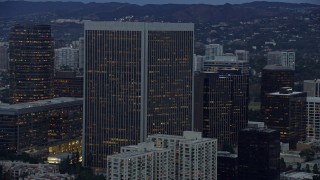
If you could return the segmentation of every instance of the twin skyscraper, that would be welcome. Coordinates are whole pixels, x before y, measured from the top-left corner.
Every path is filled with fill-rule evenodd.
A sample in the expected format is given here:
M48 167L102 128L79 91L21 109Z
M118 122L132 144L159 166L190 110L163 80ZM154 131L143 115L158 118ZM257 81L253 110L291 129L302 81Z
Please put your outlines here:
M193 110L193 77L192 73L194 44L194 25L190 23L155 23L133 22L99 22L87 21L84 26L85 50L84 81L84 115L83 134L84 166L96 168L107 168L107 155L119 152L120 147L144 141L148 134L159 134L182 135L183 131L192 129Z

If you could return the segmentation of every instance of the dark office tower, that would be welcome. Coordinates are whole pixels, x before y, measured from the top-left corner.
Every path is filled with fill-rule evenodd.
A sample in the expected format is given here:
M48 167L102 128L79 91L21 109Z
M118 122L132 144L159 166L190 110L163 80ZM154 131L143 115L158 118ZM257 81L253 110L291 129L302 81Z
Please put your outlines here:
M217 170L217 176L218 180L237 180L238 178L238 156L235 154L231 154L230 152L222 151L218 151L217 158L217 163L218 167Z
M28 102L53 98L53 93L52 86L54 63L54 56L53 39L51 36L51 27L48 25L16 25L11 30L9 42L9 54L10 62L9 60L10 82L10 95L12 103Z
M243 73L240 69L224 69L222 68L214 72L203 72L195 74L195 113L195 123L194 128L198 131L202 131L204 137L217 138L219 149L225 144L236 146L238 142L238 131L247 127L248 119L248 101L249 97L248 88L248 75Z
M265 95L268 93L277 92L279 91L281 87L289 87L293 88L294 86L294 70L293 70L289 67L287 67L279 65L266 65L262 71L261 82L261 115L262 113L262 109L264 109L265 105Z
M191 129L192 119L192 67L194 32L194 25L182 23L103 22L95 22L87 21L85 25L85 43L84 94L84 165L93 168L107 168L107 156L119 151L121 146L135 144L144 140L147 134L154 134L158 133L174 135L182 135L183 131Z
M238 156L239 174L239 180L279 180L280 172L280 151L279 132L275 130L271 129L261 128L246 128L239 132Z
M297 142L305 140L306 136L306 98L307 94L304 92L294 92L291 88L287 88L283 87L279 92L269 93L266 96L265 103L265 107L262 111L262 117L266 125L270 128L278 130L280 133L280 141L284 143L289 143L289 149L295 149Z
M294 70L293 70L288 67L277 65L266 65L262 71L261 84L261 96L263 96L267 93L275 92L279 91L281 87L289 87L293 88L294 86Z
M54 97L83 97L83 76L78 76L77 77L76 72L70 71L60 71L55 73L54 82Z

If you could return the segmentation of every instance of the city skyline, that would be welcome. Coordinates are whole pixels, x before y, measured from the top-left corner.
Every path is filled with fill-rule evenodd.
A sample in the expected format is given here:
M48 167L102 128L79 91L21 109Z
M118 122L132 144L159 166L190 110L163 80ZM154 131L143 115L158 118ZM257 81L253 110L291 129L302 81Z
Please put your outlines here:
M0 66L0 109L0 179L22 178L33 179L43 176L45 172L34 173L32 166L39 162L36 166L41 169L48 164L56 164L54 177L68 174L78 179L104 180L109 179L240 179L285 179L306 174L310 180L320 178L320 51L320 24L320 5L279 3L275 0L243 4L252 0L194 0L153 1L149 0L114 0L129 3L83 3L91 0L80 0L76 2L44 2L44 0L7 2L0 1ZM22 103L10 104L10 93L20 85L28 85L16 94L21 95L17 100L30 96L38 96L40 80L45 80L44 74L52 74L52 83L46 86L53 98ZM17 26L26 23L35 26L42 23L51 28L50 33L40 33L40 29L22 28L18 31ZM320 0L283 0L290 3L313 2ZM12 167L11 162L18 160L31 163L18 164ZM140 5L144 3L151 3L156 5Z

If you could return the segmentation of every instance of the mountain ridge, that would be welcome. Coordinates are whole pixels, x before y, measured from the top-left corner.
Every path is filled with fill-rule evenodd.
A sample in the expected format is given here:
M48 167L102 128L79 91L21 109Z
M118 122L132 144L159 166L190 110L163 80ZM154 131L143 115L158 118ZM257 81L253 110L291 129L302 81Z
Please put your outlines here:
M138 5L134 4L113 2L114 3L97 3L93 2L89 3L75 2L40 2L18 1L7 1L5 2L0 2L0 18L15 18L31 16L48 16L49 19L68 18L99 20L117 20L126 16L133 16L135 21L139 20L150 21L183 22L209 22L232 21L250 20L256 17L266 17L283 15L287 14L293 10L304 9L320 9L320 5L308 4L304 3L300 4L275 2L267 2L263 1L240 4L209 5L207 4L165 4L161 5L157 4Z

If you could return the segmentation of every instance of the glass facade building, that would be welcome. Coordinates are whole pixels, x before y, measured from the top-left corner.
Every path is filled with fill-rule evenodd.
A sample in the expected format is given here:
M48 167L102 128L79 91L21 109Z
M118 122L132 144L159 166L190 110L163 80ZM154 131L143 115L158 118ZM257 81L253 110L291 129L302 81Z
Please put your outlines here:
M240 131L239 135L238 156L239 180L249 180L253 179L266 180L275 180L279 179L280 173L280 151L279 132L273 129L261 128L247 128Z
M279 91L281 87L289 87L293 88L294 86L294 70L293 70L288 67L283 66L279 65L266 65L262 71L261 82L261 95L263 98L266 93L278 92Z
M261 105L260 110L262 115L263 114L263 110L266 106L265 102L266 94L269 93L278 92L281 88L282 87L289 87L293 88L294 86L294 70L289 67L282 66L280 65L266 65L262 71L261 82ZM261 117L261 121L263 121L262 116Z
M82 98L53 98L55 99L41 100L33 102L14 104L0 104L0 150L11 150L19 152L27 150L46 148L50 143L68 141L81 137L82 129L82 111L83 105Z
M85 27L84 100L84 165L88 167L101 168L107 168L107 155L119 152L121 146L136 144L146 138L147 134L161 133L175 135L182 135L183 130L191 130L192 120L192 67L194 32L194 25L185 23L163 23L121 22L95 22L87 21Z
M51 29L50 25L15 25L11 31L9 41L9 51L10 91L11 102L14 103L28 102L40 100L49 99L53 97L53 92L52 88L53 84L54 64L54 56L53 39L51 35Z
M58 71L60 72L56 72L53 82L54 84L54 97L83 97L83 76L81 75L77 76L76 72L68 71Z
M283 88L278 92L268 93L265 98L265 106L262 110L262 117L266 125L270 128L278 130L280 133L280 141L284 143L289 143L289 149L295 149L297 141L304 141L306 138L306 125L307 121L306 112L306 104L307 106L306 99L307 93L303 92L295 92L291 90L293 89L287 88Z
M195 96L195 113L195 122L194 126L195 130L203 132L203 137L218 138L218 146L220 150L224 143L225 144L236 146L238 142L238 131L247 127L248 118L249 86L248 63L233 61L224 61L226 62L218 61L216 62L212 61L209 69L209 64L207 70L202 72L195 72L195 88L194 92ZM237 66L230 66L231 63Z

